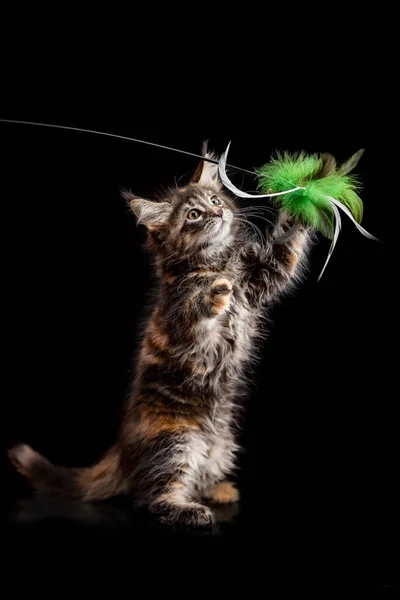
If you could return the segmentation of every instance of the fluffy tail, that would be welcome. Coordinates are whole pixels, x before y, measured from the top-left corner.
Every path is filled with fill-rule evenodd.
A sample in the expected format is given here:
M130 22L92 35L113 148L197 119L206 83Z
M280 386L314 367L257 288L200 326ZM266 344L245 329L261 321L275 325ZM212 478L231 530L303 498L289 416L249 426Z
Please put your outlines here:
M102 500L117 495L127 490L120 469L120 459L116 447L112 447L98 463L92 467L79 469L70 469L54 465L28 445L21 444L14 447L8 452L9 458L19 473L23 475L31 486L39 492L86 500Z

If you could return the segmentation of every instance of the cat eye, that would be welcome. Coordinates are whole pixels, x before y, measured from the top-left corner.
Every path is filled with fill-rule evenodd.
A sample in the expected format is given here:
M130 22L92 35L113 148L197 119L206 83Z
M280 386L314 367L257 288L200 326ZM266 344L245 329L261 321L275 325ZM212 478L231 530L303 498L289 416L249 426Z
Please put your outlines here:
M220 206L222 204L220 200L219 200L217 196L212 196L210 199L210 201L213 205L218 206Z
M200 218L201 214L201 212L193 209L189 211L187 218L190 220L197 220Z

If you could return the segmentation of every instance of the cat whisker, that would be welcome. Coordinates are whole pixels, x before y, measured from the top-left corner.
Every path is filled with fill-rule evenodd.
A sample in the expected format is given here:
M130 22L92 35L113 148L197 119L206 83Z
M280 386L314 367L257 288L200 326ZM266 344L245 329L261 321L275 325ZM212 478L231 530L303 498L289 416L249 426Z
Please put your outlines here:
M258 214L253 213L249 213L245 215L247 216L245 217L254 217L258 219L264 220L265 221L272 226L275 224L270 220L265 217L262 216Z
M280 210L270 203L266 203L265 201L261 203L256 203L254 202L250 204L248 201L243 201L242 205L241 203L241 208L258 208L264 210L264 209L271 210L275 212L280 212L278 211ZM239 201L244 199L242 199L238 198Z
M273 210L266 207L258 207L252 206L254 207L247 207L239 208L238 212L247 212L255 210L256 211L261 213L266 212L268 212L274 215L278 214L278 211Z
M263 216L259 214L252 212L248 211L250 212L241 212L240 214L247 220L252 217L266 221L269 225L274 226L274 223L270 220Z
M255 233L258 242L262 245L264 244L264 239L260 230L256 225L247 219L243 219L239 218L235 215L235 217L234 217L237 221L241 222L246 225L248 225L252 228Z
M272 209L268 207L242 207L244 208L239 208L239 212L250 212L254 211L261 212L268 212L274 215L275 215L279 212L276 210Z

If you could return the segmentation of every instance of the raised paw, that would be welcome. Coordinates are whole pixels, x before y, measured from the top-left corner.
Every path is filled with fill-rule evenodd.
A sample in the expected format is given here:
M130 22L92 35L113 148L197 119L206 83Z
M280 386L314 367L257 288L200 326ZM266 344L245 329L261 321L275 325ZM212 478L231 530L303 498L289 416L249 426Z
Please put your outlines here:
M178 503L173 503L165 501L155 501L150 507L150 511L162 522L167 524L178 525L193 527L208 527L212 525L214 521L214 517L212 511L208 507L196 502Z
M231 299L232 293L232 284L227 279L223 278L219 278L214 281L211 288L211 292L212 304L211 313L214 315L218 315L222 313L229 305Z
M214 486L210 491L208 496L211 501L217 503L222 504L238 502L239 500L239 492L232 482L224 481Z

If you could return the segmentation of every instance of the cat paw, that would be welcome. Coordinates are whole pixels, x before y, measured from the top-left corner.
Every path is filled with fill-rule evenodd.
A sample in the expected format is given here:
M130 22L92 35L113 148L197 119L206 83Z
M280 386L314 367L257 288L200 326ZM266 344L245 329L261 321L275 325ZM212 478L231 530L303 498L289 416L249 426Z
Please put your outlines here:
M228 307L231 299L232 293L232 284L226 278L220 278L215 280L212 286L211 291L212 304L211 313L214 315L218 315L225 311Z
M150 511L163 523L174 525L179 525L191 527L210 527L214 522L214 516L212 511L208 507L196 502L180 503L172 503L164 501L155 501L150 507Z
M224 481L214 486L210 491L208 495L209 500L216 503L223 504L238 502L239 500L239 492L233 483L228 481Z

